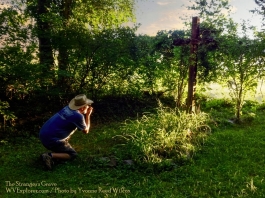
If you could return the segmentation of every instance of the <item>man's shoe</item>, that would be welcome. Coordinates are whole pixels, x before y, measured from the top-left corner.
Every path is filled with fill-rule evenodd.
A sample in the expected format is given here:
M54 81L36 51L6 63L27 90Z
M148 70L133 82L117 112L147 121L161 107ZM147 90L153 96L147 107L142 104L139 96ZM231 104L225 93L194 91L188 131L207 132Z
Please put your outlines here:
M51 156L49 155L47 154L49 153L45 153L41 155L42 160L44 164L48 170L52 170L52 167L54 163Z

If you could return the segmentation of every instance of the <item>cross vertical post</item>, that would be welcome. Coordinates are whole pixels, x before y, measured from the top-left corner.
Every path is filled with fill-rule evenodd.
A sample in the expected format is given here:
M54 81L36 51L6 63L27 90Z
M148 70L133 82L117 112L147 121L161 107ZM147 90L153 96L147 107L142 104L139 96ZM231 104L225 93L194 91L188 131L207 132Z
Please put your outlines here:
M197 74L197 53L199 41L199 25L200 21L198 17L192 17L192 30L191 34L190 51L190 63L189 70L188 89L188 94L186 102L187 108L187 112L190 113L195 113L196 103L195 98L196 86L197 78L196 80Z

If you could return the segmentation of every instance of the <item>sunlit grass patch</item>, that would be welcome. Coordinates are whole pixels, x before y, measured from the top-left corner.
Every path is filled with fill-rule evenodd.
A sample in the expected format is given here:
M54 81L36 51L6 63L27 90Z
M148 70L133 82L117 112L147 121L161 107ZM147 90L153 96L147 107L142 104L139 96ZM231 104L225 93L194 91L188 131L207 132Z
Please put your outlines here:
M167 108L160 106L157 111L157 113L147 114L136 120L128 120L122 128L122 137L126 139L126 142L123 149L126 150L128 155L134 160L139 163L151 163L155 164L159 163L170 164L184 160L191 159L194 154L204 141L212 130L207 124L210 119L208 115L204 113L196 114L191 114L175 109Z

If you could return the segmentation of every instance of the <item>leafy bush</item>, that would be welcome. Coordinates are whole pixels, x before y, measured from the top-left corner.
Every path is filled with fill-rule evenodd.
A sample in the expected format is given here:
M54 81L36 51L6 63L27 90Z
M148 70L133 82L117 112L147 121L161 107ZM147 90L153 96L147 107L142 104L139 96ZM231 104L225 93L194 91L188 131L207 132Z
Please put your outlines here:
M0 139L1 139L5 136L11 132L9 131L13 131L14 119L15 121L16 117L13 112L8 109L9 107L9 106L8 102L0 100L0 128ZM3 133L1 133L1 132L5 132Z
M257 105L256 109L259 111L264 111L265 109L265 102L263 100L263 102Z
M225 108L234 108L234 106L232 102L233 101L231 101L227 99L212 99L208 101L205 104L205 109L208 110L214 109L217 110L223 110Z
M4 127L3 128L3 131L5 131L7 126L7 121L10 121L11 125L12 123L16 118L16 117L9 109L8 111L9 106L8 102L4 101L1 101L0 99L0 115L1 115L3 119L3 123L1 125L0 123L0 128ZM1 137L1 133L0 135Z
M152 164L179 162L183 160L190 159L203 142L204 140L211 131L210 127L206 124L209 120L208 115L204 113L198 114L189 114L176 109L164 108L161 104L156 113L146 114L137 120L130 120L125 123L122 129L123 133L122 137L126 139L125 150L130 157L135 161L141 164L145 163Z

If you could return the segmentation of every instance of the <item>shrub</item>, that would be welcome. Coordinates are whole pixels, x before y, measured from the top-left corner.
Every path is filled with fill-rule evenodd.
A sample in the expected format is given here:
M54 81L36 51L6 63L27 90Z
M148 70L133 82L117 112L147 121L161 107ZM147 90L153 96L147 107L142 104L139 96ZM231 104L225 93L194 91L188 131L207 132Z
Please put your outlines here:
M0 115L4 116L3 117L3 126L4 130L7 124L7 121L10 121L11 123L12 125L12 123L16 118L17 117L13 114L14 113L8 110L9 106L8 102L4 101L1 101L0 99ZM2 127L1 124L0 126Z
M233 101L231 101L227 99L212 99L208 101L205 104L205 109L208 110L214 109L217 110L229 109L234 108L234 106L232 102Z

